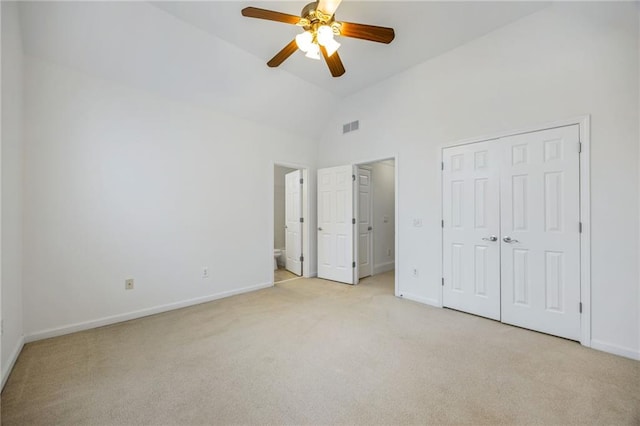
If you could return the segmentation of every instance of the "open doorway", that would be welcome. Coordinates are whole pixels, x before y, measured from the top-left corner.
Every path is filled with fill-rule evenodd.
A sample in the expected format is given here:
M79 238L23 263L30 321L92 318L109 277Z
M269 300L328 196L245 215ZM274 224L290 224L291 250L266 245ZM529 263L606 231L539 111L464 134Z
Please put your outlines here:
M357 172L355 194L357 218L356 223L356 242L355 247L358 279L361 280L382 274L393 276L395 269L395 159L389 159L356 165ZM389 282L393 288L393 278Z
M274 167L274 230L273 255L274 283L295 279L303 275L304 267L303 244L304 234L303 230L304 218L304 178L305 170L277 164Z

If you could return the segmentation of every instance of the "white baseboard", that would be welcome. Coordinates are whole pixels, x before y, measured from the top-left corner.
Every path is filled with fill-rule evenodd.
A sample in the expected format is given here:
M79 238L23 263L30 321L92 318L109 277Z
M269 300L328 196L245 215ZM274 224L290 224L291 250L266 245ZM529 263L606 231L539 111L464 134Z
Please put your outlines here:
M373 274L375 275L390 271L395 269L395 262L393 261L389 261L391 262L387 262L374 265Z
M24 341L30 342L72 333L113 324L134 319L208 302L240 294L254 291L274 286L272 282L268 282L238 289L227 291L206 296L135 311L97 319L31 333L25 336Z
M0 390L3 389L10 374L25 344L25 339L23 335L18 341L16 346L10 356L9 361L6 367L2 369L2 374Z
M640 351L635 350L604 342L598 340L592 339L591 342L591 348L605 352L636 360L640 360Z
M427 298L408 293L404 292L400 292L397 296L406 299L425 304L436 307L441 308L442 306L438 300L437 299Z

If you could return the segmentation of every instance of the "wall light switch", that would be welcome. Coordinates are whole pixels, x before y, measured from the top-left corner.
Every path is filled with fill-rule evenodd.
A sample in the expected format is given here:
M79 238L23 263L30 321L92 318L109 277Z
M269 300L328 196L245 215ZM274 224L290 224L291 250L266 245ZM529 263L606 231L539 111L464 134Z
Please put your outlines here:
M134 279L126 279L125 282L125 288L126 290L130 290L134 289Z
M422 227L422 219L420 218L414 218L413 221L413 226L416 227Z

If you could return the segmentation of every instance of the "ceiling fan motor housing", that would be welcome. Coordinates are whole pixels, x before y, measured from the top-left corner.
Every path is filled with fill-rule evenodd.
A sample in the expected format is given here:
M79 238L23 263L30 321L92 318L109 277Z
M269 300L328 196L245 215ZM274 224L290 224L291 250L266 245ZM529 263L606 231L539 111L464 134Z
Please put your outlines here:
M318 9L318 1L307 4L301 11L301 19L298 25L303 27L306 31L316 31L319 26L324 25L330 26L335 35L340 35L340 24L335 20L333 15L328 15Z

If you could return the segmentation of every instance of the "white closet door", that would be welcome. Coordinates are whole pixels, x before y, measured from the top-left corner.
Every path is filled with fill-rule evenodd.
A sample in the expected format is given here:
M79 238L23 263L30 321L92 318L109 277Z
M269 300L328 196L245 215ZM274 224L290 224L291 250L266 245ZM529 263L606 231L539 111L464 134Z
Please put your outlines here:
M353 177L354 173L353 166L349 165L318 170L318 202L317 206L318 234L318 277L350 284L356 284L354 256L354 218L353 200L354 188Z
M579 182L579 127L575 125L509 137L499 140L502 151L501 184L501 223L502 321L519 326L575 340L580 339L580 289Z
M301 220L302 214L302 196L301 171L299 170L285 174L285 211L286 233L285 245L286 257L286 269L299 276L302 275L302 263L300 260L302 252L302 224Z
M443 251L443 302L444 306L499 320L500 316L500 278L499 175L500 153L496 144L492 142L483 142L456 147L448 148L443 151Z

